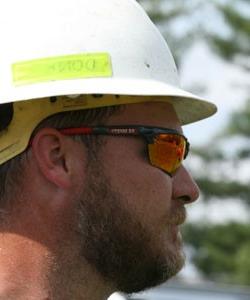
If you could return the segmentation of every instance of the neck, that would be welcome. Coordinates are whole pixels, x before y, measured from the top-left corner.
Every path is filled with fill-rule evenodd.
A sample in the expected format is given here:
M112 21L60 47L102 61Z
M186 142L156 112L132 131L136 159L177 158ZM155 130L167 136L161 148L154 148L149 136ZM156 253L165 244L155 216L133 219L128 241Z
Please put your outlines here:
M49 260L47 255L44 251L42 258L41 254L41 250L38 243L29 240L12 233L4 233L6 232L0 234L1 253L0 254L0 299L48 299L46 295L49 295L49 288L46 281L46 275L49 262L44 260Z
M69 249L66 245L61 253L57 253L50 251L40 243L20 235L7 232L0 234L0 300L10 300L14 299L25 300L81 300L105 300L113 292L103 280L85 263L76 258L73 248ZM66 256L67 250L71 250L71 256Z
M79 256L75 247L64 245L63 249L63 253L57 253L56 257L54 260L54 265L53 272L50 272L51 275L50 280L51 284L52 282L54 299L57 300L72 300L70 299L79 300L106 300L110 294L114 291L109 284L103 280L99 274L86 262L82 256Z

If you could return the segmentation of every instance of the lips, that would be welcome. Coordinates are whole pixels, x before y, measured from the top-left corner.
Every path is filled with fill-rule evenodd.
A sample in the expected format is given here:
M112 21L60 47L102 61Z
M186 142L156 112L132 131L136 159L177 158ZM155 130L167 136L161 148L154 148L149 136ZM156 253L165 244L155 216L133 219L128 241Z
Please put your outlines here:
M176 209L173 212L173 210L168 214L167 219L167 223L170 225L176 225L176 226L180 225L184 223L186 219L186 209L183 207Z
M166 244L167 242L167 246L170 250L171 249L175 251L178 248L182 246L182 237L179 228L179 226L175 225L168 225L164 232L163 233L163 237Z

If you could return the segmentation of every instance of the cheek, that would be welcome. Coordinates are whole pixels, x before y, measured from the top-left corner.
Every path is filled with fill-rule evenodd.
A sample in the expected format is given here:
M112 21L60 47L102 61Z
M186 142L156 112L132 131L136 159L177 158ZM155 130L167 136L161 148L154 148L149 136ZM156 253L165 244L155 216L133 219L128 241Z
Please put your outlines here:
M128 199L130 207L135 207L138 213L140 213L141 219L147 222L155 223L161 226L163 221L165 224L165 217L170 208L171 204L172 188L171 180L161 171L151 166L143 168L145 169L140 171L142 172L132 171L132 174L136 175L131 183L130 193Z
M132 213L139 215L140 219L144 221L153 223L155 222L159 222L159 219L163 219L168 211L171 204L172 190L172 181L170 177L160 170L150 165L150 164L145 156L144 158L142 149L138 150L136 146L136 150L131 148L125 151L120 142L119 148L112 154L112 160L105 161L105 171L111 183L112 188L120 194L124 203Z

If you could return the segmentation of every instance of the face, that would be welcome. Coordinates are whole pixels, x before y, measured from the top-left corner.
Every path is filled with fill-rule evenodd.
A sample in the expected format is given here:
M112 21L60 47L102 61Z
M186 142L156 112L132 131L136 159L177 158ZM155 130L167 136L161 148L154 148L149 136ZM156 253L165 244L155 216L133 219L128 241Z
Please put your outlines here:
M79 238L81 243L81 254L108 282L112 282L118 290L128 293L136 292L160 284L174 275L182 268L184 261L181 238L179 232L179 225L183 223L186 216L184 204L195 200L198 196L198 189L186 170L182 167L171 177L163 171L150 165L146 151L146 144L142 137L117 137L107 136L103 145L97 153L90 154L87 173L87 179L78 200L79 204L78 229ZM181 132L181 128L177 117L171 105L160 103L128 105L124 111L110 118L107 125L145 125L175 129Z

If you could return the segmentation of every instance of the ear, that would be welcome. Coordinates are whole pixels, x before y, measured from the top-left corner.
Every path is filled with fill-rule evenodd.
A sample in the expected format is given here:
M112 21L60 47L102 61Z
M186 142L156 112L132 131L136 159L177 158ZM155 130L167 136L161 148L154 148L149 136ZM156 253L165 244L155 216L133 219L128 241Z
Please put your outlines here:
M32 144L32 150L34 157L41 172L46 179L58 187L66 189L71 186L71 179L70 150L69 139L64 136L57 130L53 128L43 128L37 133L33 139Z

